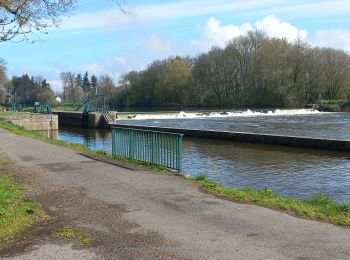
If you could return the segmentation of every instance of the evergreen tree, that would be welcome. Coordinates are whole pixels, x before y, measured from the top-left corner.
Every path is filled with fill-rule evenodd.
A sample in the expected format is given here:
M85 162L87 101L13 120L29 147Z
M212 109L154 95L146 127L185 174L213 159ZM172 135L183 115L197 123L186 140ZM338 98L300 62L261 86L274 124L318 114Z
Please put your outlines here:
M90 84L91 82L91 87L94 88L97 86L97 81L98 81L96 76L94 75L91 76Z
M80 73L78 74L77 75L75 79L75 87L78 88L82 88L83 80L81 75Z
M82 83L82 87L85 93L88 93L90 91L91 85L90 80L89 82L88 72L86 71L84 75Z
M48 83L46 79L43 79L41 82L41 88L50 88L50 84Z
M92 75L91 78L91 86L92 90L90 91L92 91L96 94L99 94L100 91L99 90L98 88L97 90L98 86L98 81L96 76L94 75Z

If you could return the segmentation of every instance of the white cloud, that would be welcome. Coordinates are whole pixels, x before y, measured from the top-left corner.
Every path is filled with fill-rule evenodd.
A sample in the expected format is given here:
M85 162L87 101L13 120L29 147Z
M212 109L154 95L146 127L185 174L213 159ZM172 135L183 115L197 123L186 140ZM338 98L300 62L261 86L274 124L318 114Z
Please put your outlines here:
M123 28L128 25L139 25L148 22L164 20L179 19L187 17L191 17L201 15L206 15L214 13L229 13L246 11L251 10L255 10L258 8L270 8L275 4L281 1L277 0L257 0L235 1L234 3L230 0L221 0L219 5L216 0L188 0L186 1L177 1L158 4L148 4L132 6L126 6L127 12L126 14L121 13L119 9L108 10L93 12L79 14L69 17L65 17L60 27L60 30L81 29L106 28L113 29L118 29Z
M318 18L334 16L337 17L344 15L349 14L350 10L350 0L325 0L311 1L305 0L301 3L297 4L293 1L288 1L284 4L279 7L269 9L270 13L289 14L294 17L297 18L305 17L309 19L318 17Z
M241 35L245 35L248 31L257 29L265 32L271 37L284 38L291 42L295 40L299 37L306 40L307 34L307 30L300 30L291 24L286 22L282 22L280 19L272 15L270 15L258 21L253 25L250 23L246 23L239 25L230 24L224 25L218 20L213 17L209 18L205 26L201 29L203 37L201 40L195 40L191 42L191 45L196 47L201 50L205 51L209 49L213 46L225 47L228 42L234 38Z
M195 40L191 42L192 45L198 47L202 50L207 50L214 46L224 47L230 40L237 36L242 35L253 29L253 26L249 23L245 23L241 25L237 26L232 24L226 25L222 25L221 22L213 17L208 19L208 20L205 26L199 30L201 30L203 35L203 39L199 41Z
M115 60L118 64L125 64L126 60L125 62L125 58L121 57L116 57Z
M99 64L95 63L91 64L89 64L85 65L83 70L86 71L87 71L91 74L100 74L104 72L104 68Z
M333 30L318 30L315 34L311 42L313 46L327 47L331 47L345 50L349 52L350 52L350 30L346 30L337 29Z
M240 13L247 12L270 13L281 15L286 15L297 18L324 17L336 16L349 14L350 10L350 0L321 0L317 1L307 0L296 4L294 0L239 0L235 1L229 0L221 0L219 4L217 0L188 0L186 1L178 1L156 4L147 4L130 6L126 5L127 13L125 14L121 13L119 9L108 10L78 14L73 16L64 18L60 29L66 30L73 29L85 29L100 28L119 29L124 28L129 25L141 25L147 22L170 20L196 16L229 13Z
M286 22L282 22L280 19L273 15L270 15L255 23L255 28L262 31L266 32L269 36L279 38L284 38L291 42L295 41L299 37L305 40L307 37L307 31L305 30L300 30L291 24Z
M173 50L173 46L171 41L167 39L163 39L158 37L159 36L152 36L150 37L142 40L142 44L148 49L153 52L158 53L167 53L172 51Z

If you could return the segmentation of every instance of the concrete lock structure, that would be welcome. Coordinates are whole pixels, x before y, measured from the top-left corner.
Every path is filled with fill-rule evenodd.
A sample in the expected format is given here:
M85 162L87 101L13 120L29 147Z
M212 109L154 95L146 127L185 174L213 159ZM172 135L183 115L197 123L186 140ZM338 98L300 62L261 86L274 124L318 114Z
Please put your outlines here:
M20 115L2 116L2 118L24 128L28 130L35 131L49 131L58 130L58 117L57 115L49 114L32 114L24 115L22 114Z

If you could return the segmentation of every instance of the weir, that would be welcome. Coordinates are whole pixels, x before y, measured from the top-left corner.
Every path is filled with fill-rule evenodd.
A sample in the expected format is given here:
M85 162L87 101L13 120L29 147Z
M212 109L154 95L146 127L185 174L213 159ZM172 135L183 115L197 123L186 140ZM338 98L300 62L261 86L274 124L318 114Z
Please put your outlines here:
M178 133L182 134L186 137L193 137L213 139L232 141L246 142L264 144L278 145L309 148L328 150L332 150L350 152L350 141L346 140L331 139L317 138L293 136L278 135L243 132L218 131L210 130L191 129L181 128L164 127L146 126L138 125L116 124L110 124L110 126L114 126L132 129L141 129L145 130Z

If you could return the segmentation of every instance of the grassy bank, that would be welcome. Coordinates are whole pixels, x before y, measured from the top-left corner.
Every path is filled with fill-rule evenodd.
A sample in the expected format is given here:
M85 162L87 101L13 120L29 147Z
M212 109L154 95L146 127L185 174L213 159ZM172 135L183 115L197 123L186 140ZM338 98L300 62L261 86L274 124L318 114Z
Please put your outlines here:
M337 203L331 199L323 196L319 194L307 200L303 200L292 198L284 198L273 193L271 189L265 189L260 191L256 191L246 188L242 189L230 188L224 187L210 181L204 176L199 176L196 178L188 178L202 189L207 192L217 196L237 202L243 203L254 204L282 211L292 215L308 219L332 223L342 225L350 226L350 203ZM35 138L53 144L64 146L78 151L82 151L103 158L112 159L112 156L100 151L93 152L88 148L82 145L69 143L45 137L37 133L29 131L13 124L0 119L0 127L8 130L16 134ZM142 164L152 168L152 170L162 170L162 168L137 161L124 158L114 158L114 159L125 162L139 165Z
M350 106L350 101L346 100L324 100L318 105L317 109L324 112L343 112L348 110Z
M276 209L290 214L296 216L313 220L317 220L336 224L350 226L350 203L337 203L331 199L320 194L316 194L314 197L305 200L290 198L284 198L273 193L273 191L269 188L257 191L246 188L241 189L224 187L208 180L206 176L202 175L195 178L189 178L198 185L205 191L214 195L237 202L243 203L254 204L269 208Z
M33 113L27 112L19 112L5 111L7 112L0 111L0 117L13 116L26 115L30 115Z
M26 189L22 186L18 185L14 182L8 177L0 176L0 249L2 248L12 241L13 238L18 234L24 231L34 224L44 220L48 217L47 216L41 206L37 203L32 202L22 194ZM2 165L0 162L0 166Z

